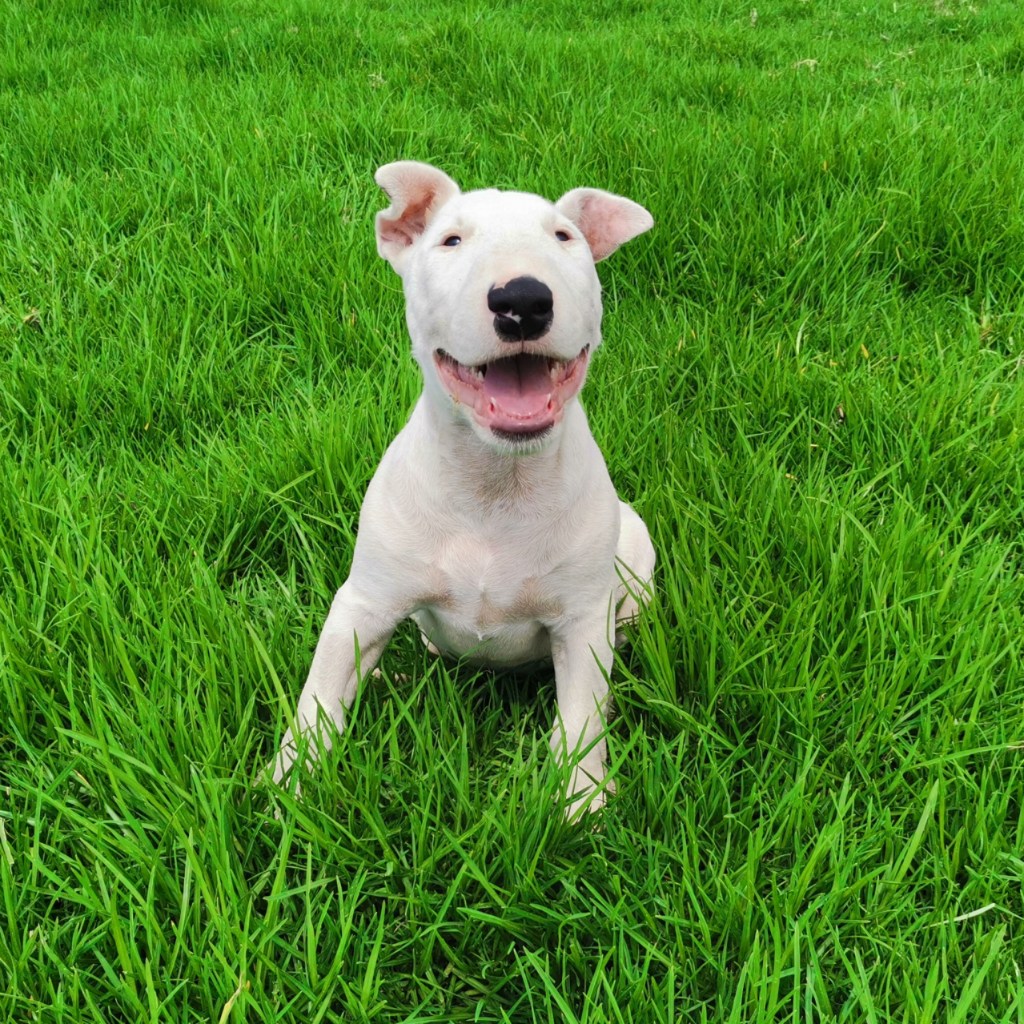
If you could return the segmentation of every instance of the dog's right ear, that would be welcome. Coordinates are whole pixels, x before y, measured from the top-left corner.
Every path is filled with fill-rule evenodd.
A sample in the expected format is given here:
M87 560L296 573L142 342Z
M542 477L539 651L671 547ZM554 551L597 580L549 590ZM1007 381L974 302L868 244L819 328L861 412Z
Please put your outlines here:
M375 180L391 200L391 207L377 214L375 223L378 252L400 273L402 264L409 249L422 233L440 206L461 192L455 182L441 171L427 164L413 161L401 161L384 165L377 170Z

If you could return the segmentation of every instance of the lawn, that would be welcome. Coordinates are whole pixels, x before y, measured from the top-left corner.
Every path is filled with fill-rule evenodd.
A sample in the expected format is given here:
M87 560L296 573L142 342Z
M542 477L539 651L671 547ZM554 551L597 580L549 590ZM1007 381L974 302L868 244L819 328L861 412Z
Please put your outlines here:
M1024 21L1012 0L746 0L598 0L590 5L384 0L0 0L0 806L0 1022L608 1022L991 1024L1024 1021L1024 151ZM546 745L555 702L550 673L503 677L437 661L403 628L361 693L345 736L305 782L302 802L256 782L288 723L332 594L346 577L362 491L418 394L397 278L374 252L375 167L400 157L434 161L467 188L496 185L557 195L583 184L625 193L651 209L657 226L604 263L605 335L584 399L616 486L649 523L660 557L654 603L615 663L609 749L618 793L596 820L568 825L557 810L561 780Z

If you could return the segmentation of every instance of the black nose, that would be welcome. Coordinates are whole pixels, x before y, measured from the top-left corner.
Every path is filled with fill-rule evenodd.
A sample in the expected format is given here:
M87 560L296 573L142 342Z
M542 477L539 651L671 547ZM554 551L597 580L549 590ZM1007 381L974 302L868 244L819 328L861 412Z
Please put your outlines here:
M513 278L502 287L491 287L488 292L488 307L495 314L494 327L499 336L508 341L534 340L542 336L550 327L553 316L553 296L549 287L540 281L528 276Z

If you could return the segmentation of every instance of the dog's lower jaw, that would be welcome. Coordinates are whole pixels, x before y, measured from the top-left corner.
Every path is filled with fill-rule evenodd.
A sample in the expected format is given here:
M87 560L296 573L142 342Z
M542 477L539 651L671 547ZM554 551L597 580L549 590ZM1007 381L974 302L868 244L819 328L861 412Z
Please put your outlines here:
M515 449L531 449L535 446L541 446L554 429L554 423L536 430L514 431L508 431L493 427L489 428L492 435L500 440L507 442L511 446L512 454L525 454L525 451L519 451Z

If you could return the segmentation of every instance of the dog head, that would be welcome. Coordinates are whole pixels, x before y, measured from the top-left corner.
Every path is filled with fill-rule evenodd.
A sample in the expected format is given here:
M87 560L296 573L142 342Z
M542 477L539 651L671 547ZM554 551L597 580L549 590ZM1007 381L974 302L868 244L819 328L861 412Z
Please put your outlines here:
M486 190L463 193L449 177L435 167L415 162L397 162L380 167L375 179L391 200L391 206L376 215L377 250L403 278L407 318L415 358L422 368L429 397L447 403L456 418L470 425L482 440L497 447L532 451L553 438L566 408L582 388L591 355L599 344L602 308L595 263L654 224L649 212L631 200L596 189L577 188L554 203L532 194Z

